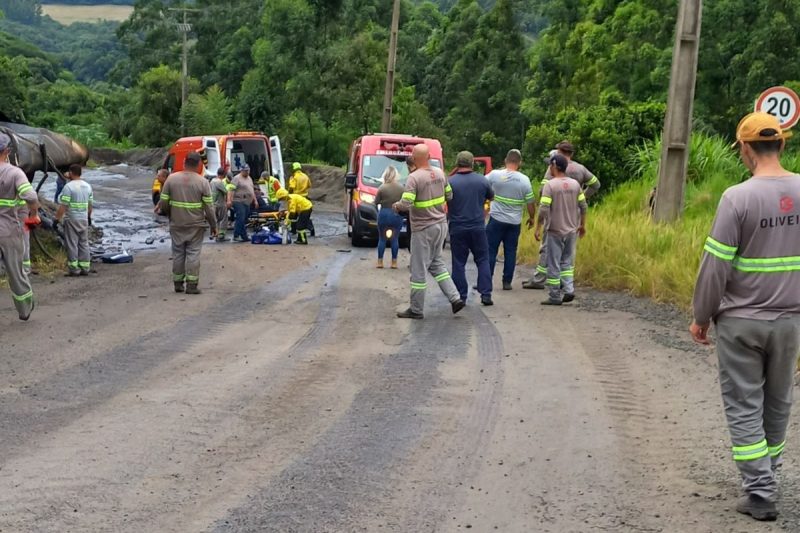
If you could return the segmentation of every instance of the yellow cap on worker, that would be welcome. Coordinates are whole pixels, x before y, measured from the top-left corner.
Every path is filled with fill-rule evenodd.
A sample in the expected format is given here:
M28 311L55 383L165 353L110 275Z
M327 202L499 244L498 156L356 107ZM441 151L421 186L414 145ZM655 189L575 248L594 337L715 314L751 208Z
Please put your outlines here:
M302 170L302 166L299 162L295 162L294 164L293 162L293 170Z
M736 136L736 142L733 143L732 147L737 147L739 143L743 142L766 141L772 141L786 139L792 136L792 132L782 130L778 118L768 113L762 112L753 112L742 118L737 127ZM765 135L761 134L766 130L772 130L777 133L770 135Z
M289 194L287 190L283 188L280 188L276 193L276 198L280 200L287 198Z

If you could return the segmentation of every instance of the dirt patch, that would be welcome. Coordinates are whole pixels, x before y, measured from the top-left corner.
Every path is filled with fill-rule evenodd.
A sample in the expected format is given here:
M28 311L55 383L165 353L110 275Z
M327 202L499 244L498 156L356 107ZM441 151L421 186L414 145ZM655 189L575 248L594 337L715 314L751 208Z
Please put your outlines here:
M344 182L345 170L338 167L319 165L303 165L303 171L310 177L312 184L312 188L309 195L310 199L315 202L322 202L330 204L339 204L343 203L344 195ZM287 165L285 176L291 176L291 165Z

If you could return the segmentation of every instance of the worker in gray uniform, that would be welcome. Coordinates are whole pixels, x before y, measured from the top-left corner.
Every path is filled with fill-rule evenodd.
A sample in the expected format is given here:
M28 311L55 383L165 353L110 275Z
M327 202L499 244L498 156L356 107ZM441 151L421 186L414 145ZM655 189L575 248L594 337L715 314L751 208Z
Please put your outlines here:
M759 520L776 520L777 514L778 481L775 471L781 464L792 401L793 378L800 349L800 187L800 176L782 168L780 157L790 133L782 131L777 118L765 113L752 113L743 118L737 127L736 142L742 161L752 175L751 179L727 189L722 196L704 251L696 284L693 302L694 320L689 330L695 341L709 345L708 332L711 322L715 322L721 391L732 443L733 458L741 474L745 496L737 503L736 510Z
M427 273L431 274L451 304L452 313L457 313L465 307L442 257L442 251L448 232L445 205L452 197L452 191L443 172L439 169L431 166L429 148L424 144L419 144L414 147L412 156L417 170L408 176L406 187L401 200L393 205L394 211L409 211L411 230L411 285L410 308L397 314L398 318L423 319L424 304L427 287Z
M23 268L23 227L18 214L20 200L25 201L31 215L24 222L29 225L41 223L38 215L39 205L38 197L23 171L8 161L11 150L11 138L7 135L0 132L0 255L18 315L21 320L28 320L35 306L32 289L28 276Z
M174 291L179 293L185 290L186 294L200 294L199 284L200 259L206 224L210 226L211 238L217 237L217 224L209 182L199 173L202 167L201 155L193 151L186 155L184 171L171 174L165 182L157 209L163 214L169 217L172 243Z
M572 159L575 151L574 146L568 141L561 141L545 160L548 167L540 187L540 196L545 185L552 176L550 162L552 156L558 154L566 158L568 162L566 173L567 176L577 181L583 190L587 200L599 191L601 184L598 178L583 165ZM547 273L547 243L545 238L540 247L539 261L533 278L523 282L523 288L544 290Z
M68 269L67 276L88 276L91 268L89 242L89 222L92 214L93 194L91 186L81 178L82 174L82 169L80 165L74 164L70 167L68 175L69 181L63 188L59 197L59 207L55 216L57 224L63 222L64 235L68 259Z
M569 162L561 153L551 157L549 171L552 176L542 189L539 216L535 233L536 241L542 240L542 230L546 227L547 265L547 274L546 281L550 296L541 304L546 305L559 305L573 301L575 297L574 282L575 240L585 235L585 226L587 207L585 195L577 181L565 174Z

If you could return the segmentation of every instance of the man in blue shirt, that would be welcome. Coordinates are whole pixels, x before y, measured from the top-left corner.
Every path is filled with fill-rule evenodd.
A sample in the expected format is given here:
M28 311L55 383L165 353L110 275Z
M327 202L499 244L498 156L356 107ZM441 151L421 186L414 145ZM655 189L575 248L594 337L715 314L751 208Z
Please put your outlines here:
M471 251L478 270L478 282L477 287L483 305L493 305L492 296L492 279L489 261L489 252L484 217L484 206L486 201L494 199L494 193L488 180L483 176L473 171L474 161L473 153L462 151L457 156L457 170L450 180L450 185L453 191L453 197L448 203L449 226L452 257L452 278L463 301L467 301L468 287L465 270L466 264Z

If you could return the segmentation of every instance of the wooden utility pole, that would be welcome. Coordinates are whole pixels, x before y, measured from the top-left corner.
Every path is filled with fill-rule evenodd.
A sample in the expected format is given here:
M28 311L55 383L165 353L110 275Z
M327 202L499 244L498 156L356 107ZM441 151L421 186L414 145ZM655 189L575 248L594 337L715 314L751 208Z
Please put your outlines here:
M400 5L400 0L394 0L393 12L391 28L387 69L381 131L387 133L391 133L391 128L393 104L394 83L398 35L399 27Z
M183 8L169 8L169 11L181 11L183 14L183 22L177 24L179 30L182 34L183 45L182 46L182 63L181 80L182 84L181 89L181 109L183 109L188 98L188 35L192 28L187 19L188 12L196 12L200 11L199 9ZM184 136L186 133L185 119L181 113L181 131Z
M702 14L702 0L681 0L677 21L666 115L662 141L662 149L654 213L654 219L658 222L670 222L679 219L683 208L684 193L690 145L693 107L697 70Z

